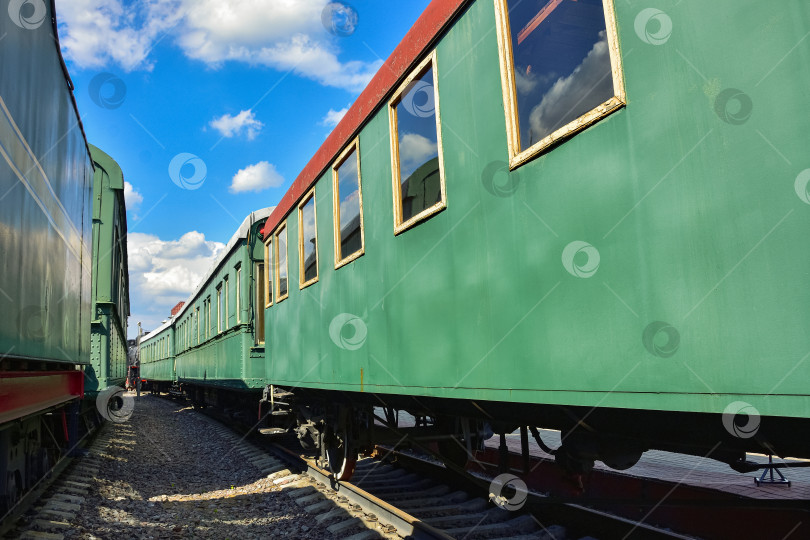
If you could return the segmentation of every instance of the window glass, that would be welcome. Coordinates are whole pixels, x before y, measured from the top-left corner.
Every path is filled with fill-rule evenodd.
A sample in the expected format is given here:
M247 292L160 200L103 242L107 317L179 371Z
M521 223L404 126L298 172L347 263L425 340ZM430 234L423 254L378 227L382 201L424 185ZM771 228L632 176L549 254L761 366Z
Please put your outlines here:
M288 293L288 276L287 253L287 230L285 225L276 235L276 239L277 283L276 289L277 291L277 300L285 298Z
M270 306L273 301L273 285L274 277L273 264L272 264L274 255L273 252L273 244L272 239L265 245L265 276L264 283L266 288L264 301L266 306Z
M363 242L362 238L360 178L358 172L357 148L354 148L335 171L336 177L336 192L337 202L336 207L337 244L336 248L337 260L341 261L363 250Z
M241 323L241 289L242 291L241 282L241 266L236 266L236 287L235 291L236 303L236 320L237 324Z
M300 240L301 244L300 255L300 281L301 285L307 284L318 277L317 254L317 244L315 202L314 194L312 194L308 200L299 208Z
M217 311L216 309L217 317L217 332L221 332L223 328L222 319L223 314L222 305L222 291L221 286L216 289L217 303Z
M396 105L396 132L399 162L399 198L398 202L400 214L398 224L407 222L442 201L441 172L439 157L439 141L437 127L433 69L431 65L423 74L412 81L401 94Z
M223 329L227 329L229 326L229 295L228 278L225 276L223 285L224 289L223 295L224 297L223 323Z
M613 97L614 91L604 11L602 0L557 0L531 1L507 0L507 5L514 70L514 81L518 115L520 149L524 150Z
M265 298L265 267L263 263L256 263L256 281L257 279L256 297L254 305L255 307L255 314L256 326L254 334L255 343L259 344L264 342L264 309L263 302Z

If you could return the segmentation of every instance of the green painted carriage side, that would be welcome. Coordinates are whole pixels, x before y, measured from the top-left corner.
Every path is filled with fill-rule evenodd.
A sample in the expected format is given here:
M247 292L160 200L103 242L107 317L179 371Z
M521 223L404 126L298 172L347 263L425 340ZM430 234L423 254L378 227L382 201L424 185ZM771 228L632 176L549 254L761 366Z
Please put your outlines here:
M129 313L129 297L126 237L127 229L123 173L117 162L95 146L89 145L95 168L93 180L93 257L91 343L90 365L85 368L85 391L91 395L109 386L121 385L126 378L127 360L126 330Z
M140 342L140 376L148 381L155 381L172 382L176 381L174 329L169 320L161 326L142 338Z
M810 61L810 6L798 0L773 5L752 1L683 2L666 8L674 29L664 45L645 43L634 28L643 5L615 2L628 105L510 173L492 0L477 0L436 44L448 208L421 224L394 237L388 115L382 107L359 133L365 228L365 256L334 271L331 177L325 172L316 185L319 282L298 290L297 209L288 216L290 297L266 309L267 372L274 384L455 398L720 413L735 399L750 402L764 415L810 416L810 331L810 251L803 248L810 225L810 201L799 173L808 168ZM600 253L599 269L590 277L577 277L565 269L562 251L574 241L588 242ZM645 348L644 331L658 320L673 326L680 337L675 354L653 352L667 343L661 331ZM727 121L741 103L723 101L723 89L739 89L754 103L750 119ZM344 312L361 320L330 330L330 325ZM573 264L582 265L588 256L580 252Z
M256 264L263 262L263 244L257 233L265 223L263 219L250 224L246 237L238 237L227 255L218 263L199 290L176 317L172 323L177 346L177 379L181 382L232 388L260 388L269 383L265 376L264 345L255 343L254 337L256 286ZM217 326L217 289L222 291L221 310L227 305L226 324L219 330ZM236 294L240 294L238 314ZM198 326L201 320L203 325L198 336ZM225 284L227 280L227 303L225 299ZM207 314L210 299L210 318ZM205 332L205 326L209 329L207 338Z
M91 205L93 171L79 117L62 67L58 44L51 26L52 5L42 2L44 24L36 28L24 28L5 12L5 3L0 18L0 64L3 74L0 81L0 215L0 357L61 363L69 366L88 363L90 356L91 269L92 248Z

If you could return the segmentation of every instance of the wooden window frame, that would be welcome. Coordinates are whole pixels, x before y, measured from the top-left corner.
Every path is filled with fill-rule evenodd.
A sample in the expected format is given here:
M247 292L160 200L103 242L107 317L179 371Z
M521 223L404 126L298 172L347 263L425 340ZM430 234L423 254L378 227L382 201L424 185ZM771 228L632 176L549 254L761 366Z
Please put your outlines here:
M362 189L362 183L360 167L360 161L359 138L355 138L341 153L332 165L333 195L334 246L335 270L357 259L365 253L364 234L364 223ZM342 254L341 249L340 208L339 177L339 169L351 155L352 151L355 152L357 164L358 197L360 216L360 226L361 246L358 251L346 257L341 258Z
M275 283L274 271L271 264L272 260L271 251L273 248L273 241L274 235L270 234L265 242L264 256L265 270L265 278L266 282L265 285L271 284L274 286L265 286L265 309L271 307L273 304L273 291Z
M298 224L299 232L298 237L299 271L299 290L303 289L315 283L319 280L318 234L317 227L317 202L315 196L315 187L302 197L301 201L298 205ZM313 213L315 229L315 260L316 276L308 281L303 281L305 276L304 243L303 208L311 199L313 203ZM289 232L288 234L288 242L289 240ZM289 275L288 277L288 285L289 283Z
M447 200L440 111L438 75L436 53L435 49L426 56L401 84L389 101L388 106L392 169L393 204L394 220L394 234L397 235L443 210L447 207ZM399 103L404 92L411 84L415 80L427 72L432 67L437 143L439 166L441 200L437 203L427 208L403 222L402 217L402 204L401 177L399 153L398 121L396 108Z
M626 98L623 71L615 15L614 0L602 0L613 83L614 96L588 112L551 133L521 152L519 118L515 85L514 64L507 0L495 0L496 24L503 99L506 119L508 153L510 171L518 167L554 146L590 126L626 105Z
M281 232L285 230L287 231L285 245L286 254L285 255L285 264L287 272L287 288L286 293L282 296L279 295L280 287L279 288L280 278L280 264L276 264L274 271L274 294L276 295L275 302L279 303L289 297L289 293L290 289L289 284L290 280L289 271L289 231L287 227L287 222L285 219L277 228L273 234L274 244L275 245L274 250L275 260L279 262L279 246L278 237Z

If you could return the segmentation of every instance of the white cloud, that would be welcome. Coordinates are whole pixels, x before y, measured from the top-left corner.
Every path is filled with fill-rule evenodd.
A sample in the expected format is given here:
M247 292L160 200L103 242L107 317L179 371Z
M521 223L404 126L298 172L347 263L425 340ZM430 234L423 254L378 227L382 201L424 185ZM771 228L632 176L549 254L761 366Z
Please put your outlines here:
M343 63L337 59L337 40L328 34L321 21L321 12L329 0L183 0L187 8L183 31L177 41L188 57L213 65L228 61L237 61L268 66L280 71L292 71L299 75L315 80L324 85L343 88L360 92L383 62L378 60L371 62L352 61Z
M527 94L532 92L536 87L538 83L536 76L531 71L518 68L516 68L514 72L515 78L515 85L519 94Z
M61 40L66 56L80 67L101 67L116 63L126 70L153 68L153 61L148 58L152 47L164 39L173 40L189 58L196 59L215 67L228 60L266 66L281 71L290 71L324 85L360 92L382 64L382 60L341 62L338 58L338 39L328 33L321 22L321 12L329 0L146 0L131 6L124 6L121 0L58 0Z
M264 125L264 124L256 119L252 110L243 110L235 116L227 114L212 120L209 125L221 133L223 137L229 138L244 132L248 140L253 140Z
M138 209L140 205L143 201L143 196L138 192L134 188L130 182L124 181L124 194L126 206L128 211L135 213Z
M67 59L82 67L95 68L116 64L128 72L137 69L151 70L154 64L147 58L152 47L161 34L175 25L182 15L175 7L178 0L151 0L133 5L126 5L120 0L57 0L57 18L59 22L60 42Z
M414 172L417 168L425 163L430 159L438 155L438 144L421 135L413 133L403 133L400 139L399 146L399 150L401 165L401 174L403 179L407 177Z
M535 135L534 140L538 140L597 106L613 95L613 87L606 34L603 30L600 34L601 40L595 43L580 65L568 76L559 78L543 97L540 103L532 109L529 119L532 131Z
M531 70L531 66L523 67L517 65L514 72L515 76L515 85L519 94L524 95L531 94L540 84L545 85L559 77L553 72L546 73L540 76Z
M169 316L171 308L178 302L186 299L197 287L214 260L226 246L222 243L206 240L204 234L192 230L176 240L163 240L156 236L142 233L131 233L127 236L128 258L130 277L130 292L132 304L132 313L130 328L131 333L135 333L139 320L143 323L145 329L153 329Z
M348 111L348 107L344 107L343 109L337 110L330 109L326 114L321 121L321 125L332 127L336 126Z
M253 191L258 192L270 187L279 187L284 183L284 179L277 171L275 166L265 161L251 165L239 170L234 176L229 190L233 193L237 193L247 191Z
M359 201L359 195L357 191L354 191L340 202L340 208L341 228L343 228L350 223L351 220L358 216L360 212Z

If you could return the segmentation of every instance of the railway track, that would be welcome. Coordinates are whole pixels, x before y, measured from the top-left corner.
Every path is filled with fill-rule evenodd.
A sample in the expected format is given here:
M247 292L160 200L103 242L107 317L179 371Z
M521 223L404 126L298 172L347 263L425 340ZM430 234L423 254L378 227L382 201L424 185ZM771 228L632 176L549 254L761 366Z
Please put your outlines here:
M133 424L104 424L94 437L86 455L63 466L65 473L55 479L16 527L13 537L48 539L86 538L81 531L97 534L112 530L130 530L136 535L152 530L161 538L217 537L226 532L234 537L261 538L278 523L275 516L294 520L297 534L309 537L361 540L376 538L517 538L592 539L629 538L686 538L583 508L562 504L527 492L525 499L513 512L497 507L490 499L499 496L514 501L515 493L498 493L490 479L462 475L421 457L379 447L375 456L359 460L352 482L338 482L310 456L301 455L296 440L286 441L236 430L232 421L223 422L207 410L204 415L180 404L173 406L150 397L137 408ZM222 467L228 461L226 476L236 474L229 489L219 480L200 479L200 472ZM213 445L222 450L201 455L195 448ZM146 472L145 466L153 470L150 482L132 480ZM184 435L177 433L177 426L188 426ZM236 530L236 516L246 517ZM197 439L199 433L207 433L204 442ZM205 525L213 517L219 525Z
M269 530L280 536L362 540L372 538L396 538L396 531L378 523L374 516L367 516L341 492L336 492L278 458L205 415L194 414L190 407L172 405L143 395L131 423L104 424L83 457L74 459L59 478L47 487L10 532L8 538L48 540L106 538L116 535L158 538L229 538L252 539L266 538ZM198 450L212 445L218 447L216 452ZM211 471L211 479L200 475ZM204 442L198 439L200 433L205 433Z
M336 482L330 472L320 466L314 457L301 454L295 442L287 444L254 434L249 438L243 430L238 449L242 456L259 466L279 484L295 486L289 495L308 512L317 513L331 507L324 501L333 500L342 510L332 508L328 511L343 517L329 531L338 531L351 526L362 526L382 536L411 538L520 539L536 538L557 540L591 538L602 540L617 539L688 539L693 538L574 504L556 502L534 492L516 493L493 483L494 479L459 474L433 461L379 446L375 456L359 460L351 482ZM232 422L225 427L216 415L206 414L218 422L219 430L234 431ZM500 496L501 505L492 504Z
M18 538L22 540L62 540L63 532L71 527L69 522L81 508L90 487L90 481L99 473L99 457L106 451L110 441L109 426L104 424L97 429L84 435L76 446L82 454L78 457L64 456L40 482L37 487L29 492L2 521L0 528L0 538ZM84 445L89 442L86 451Z
M84 430L75 444L59 458L34 486L26 492L6 514L0 517L0 538L15 537L30 537L45 540L47 536L31 536L25 531L48 531L57 530L60 525L56 523L65 515L59 515L58 506L75 504L82 497L85 485L81 475L93 474L97 469L93 464L100 449L106 442L100 435L104 430L104 426L97 427L95 423L87 418L87 414L93 414L92 410L83 414Z

